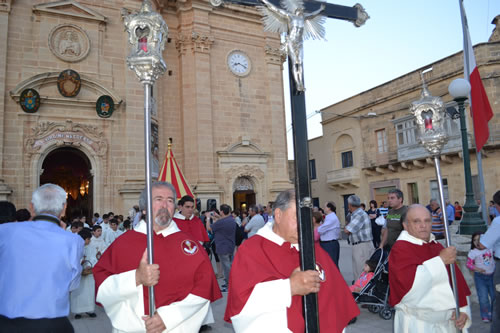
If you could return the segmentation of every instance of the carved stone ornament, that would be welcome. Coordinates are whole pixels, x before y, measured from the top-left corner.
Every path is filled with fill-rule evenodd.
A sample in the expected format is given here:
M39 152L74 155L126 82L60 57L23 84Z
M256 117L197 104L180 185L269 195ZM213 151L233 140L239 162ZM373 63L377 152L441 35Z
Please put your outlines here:
M86 32L81 28L72 24L63 24L55 27L49 34L48 43L49 48L54 55L60 59L67 62L78 62L84 59L90 51L91 45L90 40Z
M138 13L129 15L124 17L124 24L129 36L129 42L131 45L131 49L127 59L127 63L130 69L134 70L140 81L144 83L153 84L158 78L162 74L166 71L167 66L162 57L162 54L168 33L168 28L162 16L154 11L150 0L144 0Z
M264 178L264 172L259 168L254 166L244 165L240 165L242 166L238 166L232 167L226 171L226 179L232 180L240 177L245 178L255 178L261 182L263 182Z
M215 39L213 36L204 35L194 31L192 31L190 35L180 34L176 42L176 47L180 54L185 54L187 50L191 50L193 52L209 53L212 44L214 43Z
M250 179L249 177L238 177L235 181L233 185L233 192L238 191L254 191L254 185Z
M440 154L443 147L448 142L448 137L444 126L445 122L445 108L443 100L439 97L432 96L428 90L427 86L424 80L423 74L421 74L423 85L423 87L420 100L412 102L410 107L410 111L415 117L417 128L419 135L419 140L429 153L434 156Z
M97 127L90 125L75 123L67 119L65 123L45 122L40 122L37 127L32 128L32 133L24 139L24 145L25 153L30 156L39 152L41 148L52 144L78 146L85 144L99 156L104 156L107 151L108 145L106 141L102 139L105 135Z
M281 64L286 60L286 51L282 48L275 48L269 45L266 45L265 48L266 59L270 62L272 63Z

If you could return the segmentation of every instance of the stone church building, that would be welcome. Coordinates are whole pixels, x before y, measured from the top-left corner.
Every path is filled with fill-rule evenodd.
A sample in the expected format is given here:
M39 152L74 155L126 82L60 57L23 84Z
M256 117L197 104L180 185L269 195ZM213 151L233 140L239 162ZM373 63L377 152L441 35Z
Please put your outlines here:
M46 182L59 183L68 193L69 215L112 211L124 214L135 204L144 185L144 97L143 86L126 64L129 47L122 17L139 10L140 0L77 0L56 1L32 0L0 0L0 146L0 200L10 200L19 208L28 207L33 189ZM166 73L156 83L153 90L152 146L156 164L161 167L170 137L173 141L173 151L179 165L204 209L208 202L227 203L237 208L254 203L264 203L274 198L278 192L291 186L288 176L282 73L283 55L279 50L279 36L265 33L258 12L254 8L232 5L213 7L208 0L152 0L153 6L165 19L169 33L163 56L168 68ZM233 56L247 64L244 69L234 67Z

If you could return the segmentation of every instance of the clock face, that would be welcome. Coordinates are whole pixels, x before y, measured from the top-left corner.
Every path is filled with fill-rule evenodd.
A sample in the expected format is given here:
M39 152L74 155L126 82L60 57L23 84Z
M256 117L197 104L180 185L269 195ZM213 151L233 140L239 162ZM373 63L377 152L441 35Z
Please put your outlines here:
M232 73L238 76L245 76L249 74L251 67L251 63L249 58L246 54L241 51L233 51L228 55L227 62L228 66Z

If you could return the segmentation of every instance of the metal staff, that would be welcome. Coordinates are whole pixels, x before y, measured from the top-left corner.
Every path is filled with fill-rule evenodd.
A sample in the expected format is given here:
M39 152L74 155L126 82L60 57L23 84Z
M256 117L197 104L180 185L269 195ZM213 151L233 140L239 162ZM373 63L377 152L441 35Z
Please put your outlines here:
M440 200L446 239L445 237L447 247L451 246L451 237L449 232L448 223L445 210L446 206L443 191L443 185L440 164L440 156L443 146L448 142L448 136L444 127L445 119L445 106L443 100L439 97L435 97L431 95L424 80L423 71L421 74L423 85L421 99L412 103L410 110L416 118L417 125L420 135L420 141L433 157L438 185ZM459 319L460 310L456 277L455 266L453 263L450 268L453 291L456 304L455 313L456 319Z
M145 176L147 203L147 245L148 263L153 265L153 216L151 182L151 91L156 79L166 71L166 65L162 57L162 53L168 32L168 28L161 15L153 11L151 2L148 0L144 0L138 13L129 15L124 17L125 28L129 34L129 42L132 46L127 61L128 66L135 72L140 81L144 86L144 129L145 151ZM149 316L152 317L156 310L155 306L154 287L148 287L149 305Z

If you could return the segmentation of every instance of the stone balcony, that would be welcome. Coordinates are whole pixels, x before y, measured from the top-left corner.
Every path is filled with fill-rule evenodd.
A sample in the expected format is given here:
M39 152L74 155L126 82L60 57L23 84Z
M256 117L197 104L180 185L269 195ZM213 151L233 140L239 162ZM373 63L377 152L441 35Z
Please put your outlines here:
M352 187L359 187L360 179L361 172L359 168L349 167L350 168L345 168L327 171L327 184L331 187L335 189L340 189Z

